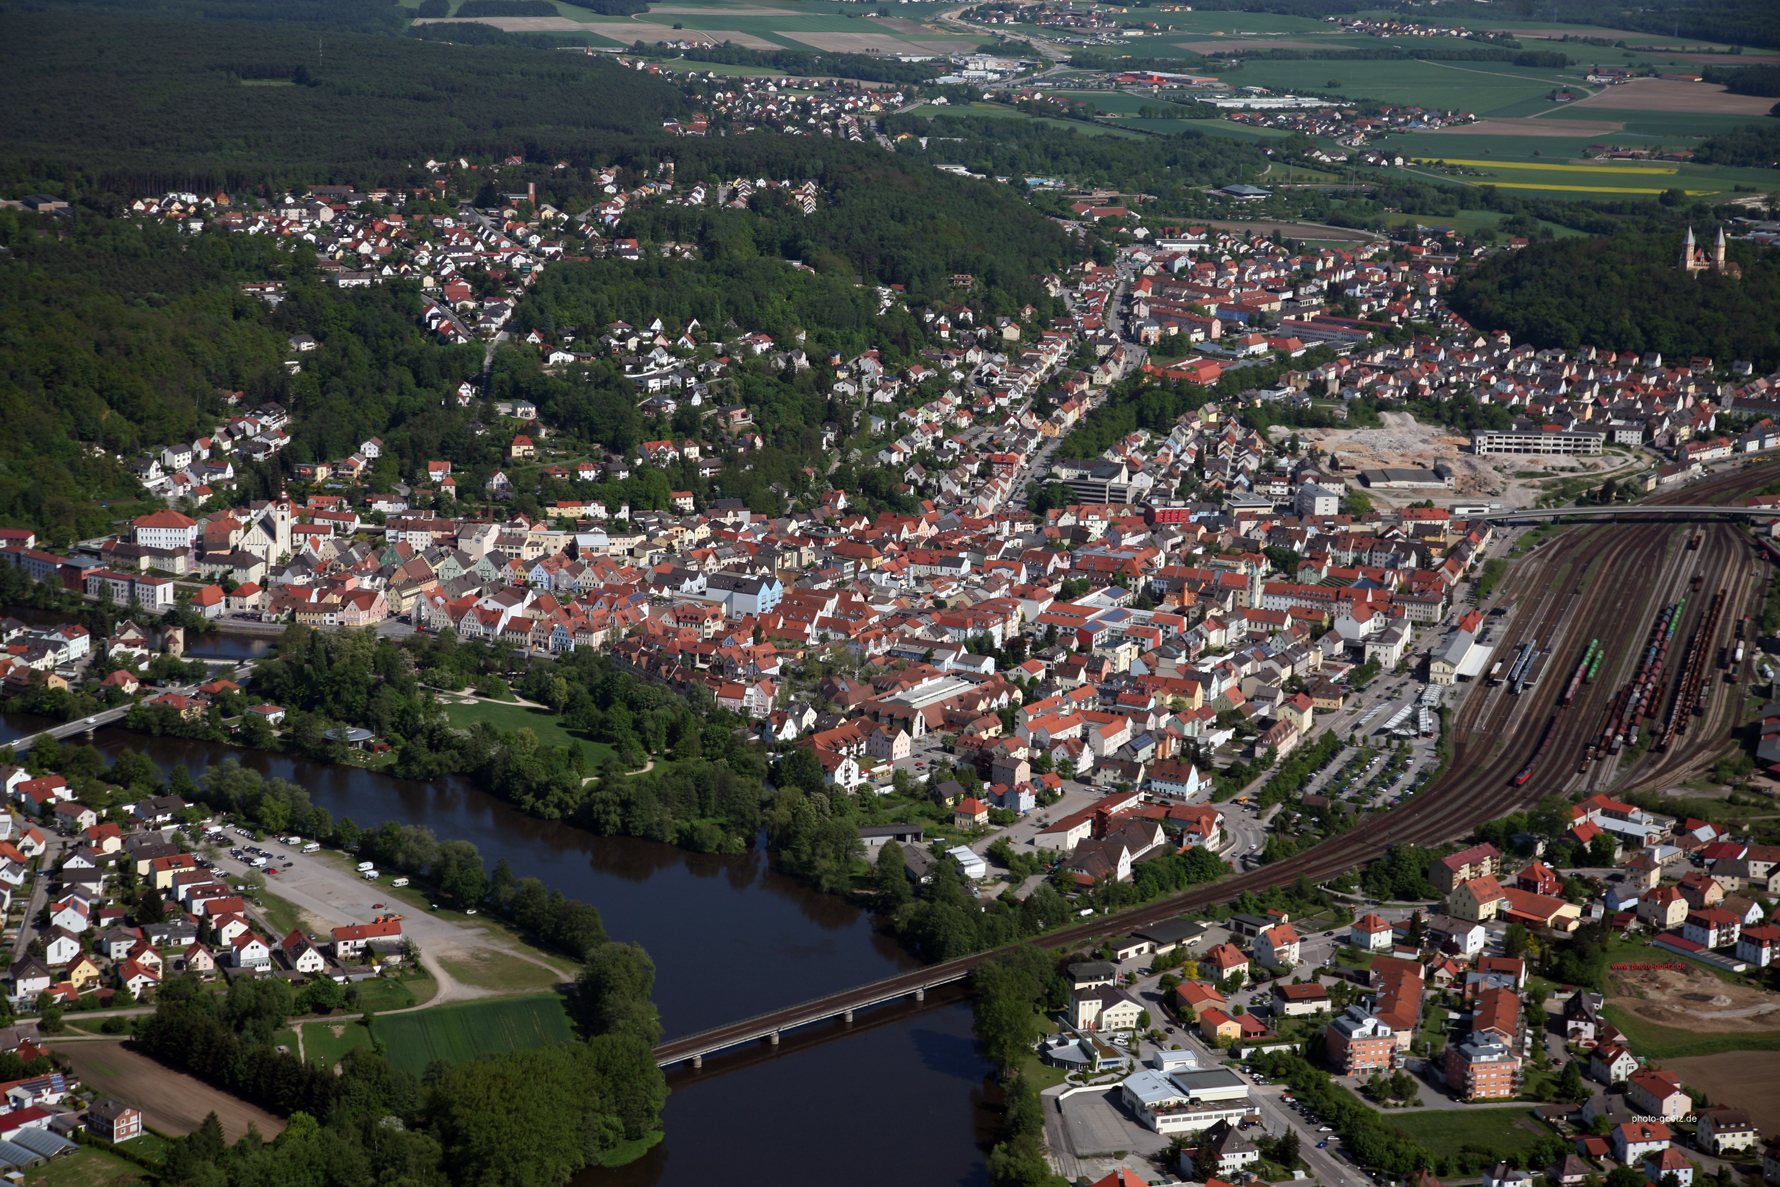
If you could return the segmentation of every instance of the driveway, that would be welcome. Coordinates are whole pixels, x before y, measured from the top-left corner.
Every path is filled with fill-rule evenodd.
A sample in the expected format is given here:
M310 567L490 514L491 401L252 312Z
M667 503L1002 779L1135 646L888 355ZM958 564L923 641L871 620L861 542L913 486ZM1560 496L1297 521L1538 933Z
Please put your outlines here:
M549 965L515 948L504 936L484 927L464 926L406 906L399 900L390 901L383 912L372 905L390 899L387 888L338 865L342 858L304 855L276 841L258 842L258 846L273 855L279 874L267 878L268 890L305 912L307 925L320 929L369 922L390 909L402 914L403 933L421 948L421 963L438 982L439 992L428 1004L490 996L494 991L457 982L443 967L439 959L470 960L475 952L493 950L503 955L558 972ZM228 874L239 876L250 868L224 852L217 863Z

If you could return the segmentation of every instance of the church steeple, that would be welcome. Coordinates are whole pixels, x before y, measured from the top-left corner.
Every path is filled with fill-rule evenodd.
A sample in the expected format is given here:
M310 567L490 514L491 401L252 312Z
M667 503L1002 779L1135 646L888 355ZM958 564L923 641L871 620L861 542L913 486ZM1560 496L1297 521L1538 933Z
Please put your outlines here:
M1684 272L1691 272L1696 268L1695 256L1696 246L1694 234L1690 225L1683 242L1679 264L1680 270Z
M1714 270L1721 273L1725 270L1726 258L1726 241L1722 225L1718 230L1714 250Z

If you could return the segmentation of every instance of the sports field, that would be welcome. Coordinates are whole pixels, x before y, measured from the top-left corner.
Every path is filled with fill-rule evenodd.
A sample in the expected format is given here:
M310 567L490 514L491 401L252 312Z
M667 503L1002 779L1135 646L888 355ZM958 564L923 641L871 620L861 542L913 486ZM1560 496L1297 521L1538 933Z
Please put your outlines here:
M451 1005L377 1018L373 1024L377 1035L384 1043L392 1064L420 1076L432 1060L466 1061L484 1055L566 1042L575 1037L562 1001L554 993Z

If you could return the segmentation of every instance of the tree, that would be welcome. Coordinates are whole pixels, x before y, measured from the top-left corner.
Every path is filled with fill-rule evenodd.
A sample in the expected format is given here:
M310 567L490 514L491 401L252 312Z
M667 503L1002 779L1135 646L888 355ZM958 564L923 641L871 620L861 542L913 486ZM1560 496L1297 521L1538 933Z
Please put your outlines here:
M1504 937L1503 948L1505 956L1512 958L1519 958L1525 955L1528 947L1528 930L1524 924L1514 921L1507 926Z
M882 844L875 863L872 883L883 909L892 912L913 897L913 892L907 872L902 846L893 839Z
M1203 1183L1208 1183L1219 1174L1220 1160L1212 1143L1202 1139L1194 1150L1192 1162L1196 1179Z
M636 943L607 943L589 953L585 966L578 979L578 987L590 1030L596 1034L625 1034L639 1037L652 1047L660 1040L661 1028L658 1014L650 999L655 976L655 966L644 949Z
M1588 1090L1584 1084L1580 1073L1579 1060L1572 1059L1567 1062L1559 1078L1557 1094L1562 1100L1578 1102L1587 1098Z
M1276 1160L1282 1166L1288 1169L1296 1167L1300 1159L1300 1142L1296 1131L1288 1127L1276 1144Z
M478 850L471 842L455 840L440 844L431 872L432 880L441 892L460 904L468 906L480 903L488 895L489 885Z

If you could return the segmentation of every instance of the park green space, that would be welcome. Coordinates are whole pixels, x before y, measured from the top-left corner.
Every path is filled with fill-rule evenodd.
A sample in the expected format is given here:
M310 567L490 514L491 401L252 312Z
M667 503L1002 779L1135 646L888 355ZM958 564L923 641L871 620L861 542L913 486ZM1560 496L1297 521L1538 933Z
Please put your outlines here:
M609 744L590 740L574 735L563 725L559 716L547 709L522 705L477 700L467 703L451 703L446 706L447 715L453 726L466 727L479 723L487 723L504 732L512 732L522 728L532 728L541 744L552 746L580 745L587 760L589 773L597 772L608 758L616 757L616 752Z
M1484 1107L1455 1110L1392 1110L1381 1113L1383 1123L1403 1130L1416 1141L1432 1149L1454 1149L1468 1145L1490 1148L1504 1153L1529 1150L1544 1139L1549 1131L1535 1120L1530 1106Z
M460 1062L491 1054L566 1042L575 1036L562 1000L554 994L531 995L448 1005L405 1013L380 1015L373 1019L371 1032L356 1015L302 1024L304 1052L308 1061L331 1067L353 1049L371 1047L372 1031L381 1040L393 1065L421 1076L433 1059Z
M373 1024L394 1065L420 1076L432 1060L465 1061L481 1056L566 1042L575 1036L562 1000L553 993L449 1005L407 1013L380 1016Z

